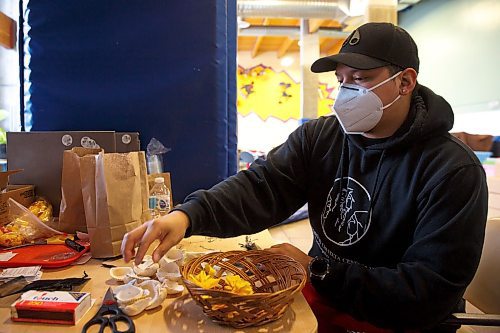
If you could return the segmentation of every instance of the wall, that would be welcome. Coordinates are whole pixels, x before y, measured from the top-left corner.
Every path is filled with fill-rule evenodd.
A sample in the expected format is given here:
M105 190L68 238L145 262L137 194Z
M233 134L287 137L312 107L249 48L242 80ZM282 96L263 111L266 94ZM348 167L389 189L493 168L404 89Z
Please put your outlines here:
M235 87L236 71L236 2L223 0L208 1L190 0L176 1L154 0L129 0L125 2L121 0L81 0L67 1L37 0L26 3L29 10L25 20L31 27L25 30L25 37L29 37L29 87L26 91L25 113L32 115L32 131L100 130L135 131L140 132L141 146L144 151L151 139L155 138L172 150L165 156L165 170L171 172L174 202L181 202L186 195L201 188L208 188L237 172Z
M452 106L455 112L455 125L452 131L466 131L472 133L484 133L500 135L500 91L497 77L500 72L500 0L423 0L408 10L399 13L399 24L411 33L418 45L421 63L419 81L444 97ZM273 146L284 140L291 129L295 128L297 124L267 123L264 127L258 119L244 119L239 115L239 146ZM238 52L238 64L244 67L251 67L261 63L276 69L283 69L296 80L300 82L299 53L290 54L296 61L289 67L284 68L274 52L263 53L252 59L249 52ZM334 85L336 81L331 72L319 75L319 80ZM254 126L260 126L264 132L258 139L254 134Z
M500 71L499 57L500 53L500 0L464 0L442 1L423 0L411 9L399 14L399 24L411 33L418 45L421 63L419 81L444 97L454 108L457 120L454 131L468 131L474 133L489 133L500 135L500 125L498 121L500 110L500 94L498 78Z
M19 82L18 59L18 53L17 48L10 49L0 46L0 111L0 124L0 128L4 128L7 130L19 130ZM2 0L0 3L0 9L3 13L18 22L18 2L13 0ZM5 112L7 117L8 118L3 119Z
M241 150L258 150L266 152L284 142L290 133L297 128L299 124L298 120L292 119L285 121L270 117L264 120L258 117L256 114L251 113L246 116L238 115L238 148ZM270 67L277 72L284 71L296 82L301 82L301 74L300 70L299 53L289 53L284 57L290 57L294 60L292 64L288 66L283 66L281 62L283 58L278 59L275 52L264 52L258 55L254 58L251 57L251 52L238 52L237 59L238 65L244 68L251 68L261 64ZM319 75L319 82L327 84L328 88L337 87L337 82L335 76L331 73L323 73Z

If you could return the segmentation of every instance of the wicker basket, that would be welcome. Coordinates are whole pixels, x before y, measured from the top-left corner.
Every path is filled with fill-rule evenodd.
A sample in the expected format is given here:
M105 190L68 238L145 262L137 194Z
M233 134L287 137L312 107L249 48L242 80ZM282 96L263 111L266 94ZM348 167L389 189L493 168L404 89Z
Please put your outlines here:
M235 251L211 253L191 260L183 266L182 271L184 284L194 300L201 306L205 314L217 323L230 325L236 328L261 325L279 319L285 312L293 300L294 294L302 289L306 282L306 272L301 264L288 256L270 253L266 251L255 250L257 251ZM249 281L253 288L255 294L247 295L238 295L223 290L207 289L202 288L187 279L190 274L197 274L201 271L203 262L221 267L217 274L218 278L225 272L239 275L243 279Z

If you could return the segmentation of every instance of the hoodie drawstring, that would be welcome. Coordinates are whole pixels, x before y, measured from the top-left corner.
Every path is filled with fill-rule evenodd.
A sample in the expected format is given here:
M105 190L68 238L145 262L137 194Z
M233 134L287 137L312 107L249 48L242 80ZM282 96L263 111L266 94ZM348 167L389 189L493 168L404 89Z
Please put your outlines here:
M344 187L344 171L347 163L347 169L348 171L349 153L349 149L347 141L346 135L344 135L342 144L342 148L340 160L340 175L338 189L338 200L336 206L336 212L339 219L340 221L341 217L341 207L342 191ZM346 188L348 183L346 180Z
M382 163L385 157L386 152L385 148L382 152L378 162L376 172L375 181L373 185L372 190L370 193L370 198L369 215L369 219L371 219L372 210L374 203L374 197L378 182L380 173L381 173L381 169Z
M339 220L342 218L341 213L341 204L342 192L344 188L344 183L347 191L348 181L344 181L344 174L347 163L347 169L348 171L349 155L349 147L346 136L344 136L342 146L342 150L340 160L340 175L338 192L338 201L336 205L336 212ZM369 214L369 219L371 219L372 211L374 204L374 196L376 191L379 178L381 171L382 164L386 154L385 148L382 152L377 165L375 179L372 188L370 192L370 203L368 212Z

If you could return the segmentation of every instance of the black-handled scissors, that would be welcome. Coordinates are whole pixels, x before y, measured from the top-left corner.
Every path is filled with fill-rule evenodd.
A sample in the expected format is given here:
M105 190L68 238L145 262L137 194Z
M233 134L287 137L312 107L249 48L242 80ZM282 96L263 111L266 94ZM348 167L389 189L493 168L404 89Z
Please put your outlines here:
M98 311L96 315L92 318L84 325L82 329L82 333L86 333L89 328L94 325L100 325L99 333L102 333L106 327L110 326L113 333L135 333L135 326L131 318L124 314L118 306L117 302L110 287L106 293L101 307ZM125 331L118 330L117 322L123 322L129 326Z

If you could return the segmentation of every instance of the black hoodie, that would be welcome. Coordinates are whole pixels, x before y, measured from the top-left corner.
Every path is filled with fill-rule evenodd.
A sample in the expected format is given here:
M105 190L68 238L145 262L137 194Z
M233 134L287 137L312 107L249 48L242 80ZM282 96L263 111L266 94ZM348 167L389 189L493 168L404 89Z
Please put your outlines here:
M257 160L248 170L240 172L208 190L198 191L190 195L179 209L190 216L191 225L187 235L194 234L225 237L254 233L279 223L307 202L315 241L309 255L321 255L332 259L332 271L323 281L313 283L320 295L325 295L334 307L364 321L386 328L432 328L448 316L460 302L466 287L473 277L481 255L487 211L487 188L484 170L472 151L448 133L453 124L453 113L447 101L421 85L413 97L407 120L395 134L387 139L371 140L359 135L345 135L335 117L324 117L307 122L291 134L286 142L271 151L266 160Z

